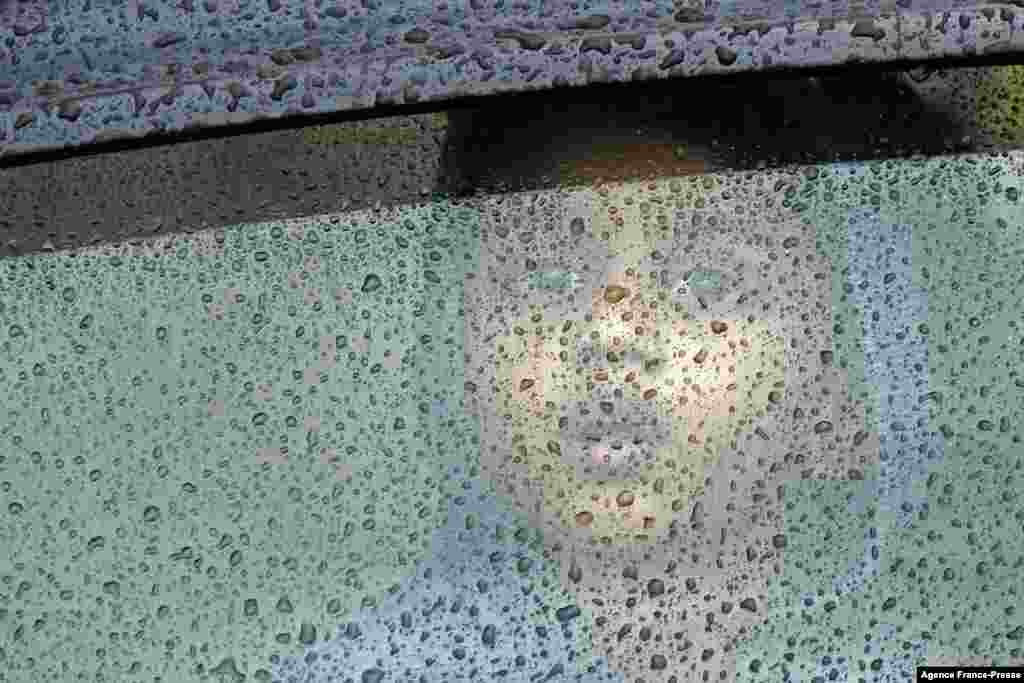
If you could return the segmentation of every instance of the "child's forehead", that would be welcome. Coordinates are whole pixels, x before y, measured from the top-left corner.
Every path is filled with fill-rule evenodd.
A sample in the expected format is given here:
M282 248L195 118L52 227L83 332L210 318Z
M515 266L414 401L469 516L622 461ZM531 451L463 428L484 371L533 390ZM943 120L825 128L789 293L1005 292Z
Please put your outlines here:
M648 264L655 253L670 261L679 258L689 260L721 251L736 240L736 235L723 229L726 222L713 211L698 209L683 209L661 197L657 186L626 183L600 192L588 190L546 195L542 192L515 197L515 201L504 199L482 213L482 246L501 262L511 266L530 260L539 263L570 260L576 262L584 261L603 266L612 260L626 267Z
M621 236L605 239L596 236L567 243L553 243L525 249L520 245L510 245L506 240L500 240L495 244L490 244L485 248L491 253L488 262L498 259L501 268L516 268L525 266L532 261L538 266L558 264L574 267L585 263L602 271L609 269L618 270L664 262L678 252L678 245L674 241L647 236Z

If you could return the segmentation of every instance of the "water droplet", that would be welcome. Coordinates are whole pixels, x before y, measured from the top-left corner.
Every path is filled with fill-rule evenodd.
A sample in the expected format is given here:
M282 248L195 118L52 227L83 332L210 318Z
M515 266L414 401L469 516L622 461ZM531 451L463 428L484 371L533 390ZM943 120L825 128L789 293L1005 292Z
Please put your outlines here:
M575 619L580 616L581 610L575 605L570 605L559 608L556 612L556 617L560 623L566 623Z
M622 286L614 285L610 285L605 290L604 299L607 303L615 305L619 303L630 295L630 291Z
M143 515L143 518L146 523L153 524L158 523L161 518L161 510L156 506L150 505L145 508Z
M364 671L361 676L361 683L382 683L385 677L385 672L378 668L372 668Z
M364 280L361 290L364 293L371 293L376 291L381 288L382 284L383 284L381 278L375 274L368 274Z

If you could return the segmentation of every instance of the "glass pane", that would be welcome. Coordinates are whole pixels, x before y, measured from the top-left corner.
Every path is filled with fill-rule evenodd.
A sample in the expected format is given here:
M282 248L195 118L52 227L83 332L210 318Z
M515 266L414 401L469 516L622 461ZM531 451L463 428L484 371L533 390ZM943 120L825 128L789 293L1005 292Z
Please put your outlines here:
M1022 466L1024 247L1016 65L991 68L758 81L757 87L720 84L539 97L531 109L492 103L448 114L440 145L427 115L332 125L350 132L310 137L296 129L0 170L6 253L0 261L0 555L0 681L426 681L903 681L922 665L1022 665Z

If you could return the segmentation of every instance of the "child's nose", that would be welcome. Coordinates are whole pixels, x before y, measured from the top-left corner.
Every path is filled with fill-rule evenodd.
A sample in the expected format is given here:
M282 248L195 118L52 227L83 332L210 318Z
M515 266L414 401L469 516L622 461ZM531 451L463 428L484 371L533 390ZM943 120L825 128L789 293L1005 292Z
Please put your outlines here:
M592 311L593 328L599 332L599 343L587 344L590 348L590 362L602 371L602 381L624 381L629 384L661 368L667 360L654 344L655 321L651 311L647 311L634 296L635 286L613 279L596 293ZM614 377L609 376L609 369Z

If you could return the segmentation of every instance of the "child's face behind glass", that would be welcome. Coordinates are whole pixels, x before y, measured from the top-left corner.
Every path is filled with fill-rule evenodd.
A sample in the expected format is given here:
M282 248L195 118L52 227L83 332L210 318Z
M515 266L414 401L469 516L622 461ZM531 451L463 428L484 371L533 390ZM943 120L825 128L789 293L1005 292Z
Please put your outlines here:
M693 226L693 212L683 233L653 211L628 221L594 219L570 204L561 216L534 213L533 224L516 226L493 220L482 240L480 273L467 284L467 308L479 330L471 330L466 349L478 360L468 372L483 406L484 455L488 471L557 534L576 541L608 545L655 542L668 534L671 521L689 508L690 499L704 488L705 469L715 461L719 448L733 440L784 387L784 345L778 329L762 306L765 276L763 252L710 217L710 224ZM657 198L657 192L627 185L622 188L641 203Z
M863 406L850 401L844 374L832 365L831 266L815 250L814 226L762 201L755 191L746 202L734 195L728 206L745 210L682 208L676 179L572 192L505 196L485 208L479 270L465 283L467 400L480 417L482 467L501 493L523 508L544 531L549 552L559 558L565 587L594 598L592 608L600 613L594 641L625 669L649 667L616 643L616 633L641 611L679 616L662 630L666 644L674 632L704 632L702 644L715 651L760 618L759 611L734 610L728 626L704 629L702 597L719 590L760 600L767 577L780 572L783 549L780 481L797 478L857 478L871 466L878 442L864 430ZM665 586L663 597L630 605L628 597L656 578ZM671 657L663 673L683 672Z

